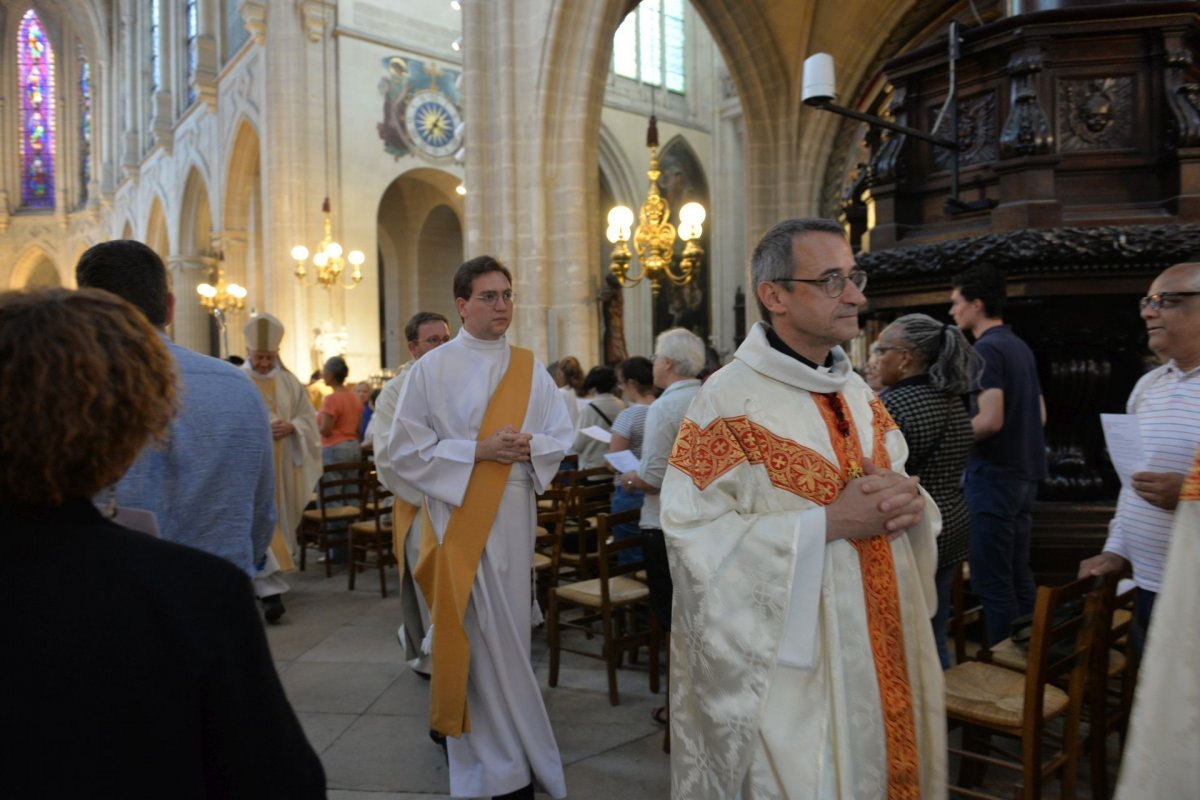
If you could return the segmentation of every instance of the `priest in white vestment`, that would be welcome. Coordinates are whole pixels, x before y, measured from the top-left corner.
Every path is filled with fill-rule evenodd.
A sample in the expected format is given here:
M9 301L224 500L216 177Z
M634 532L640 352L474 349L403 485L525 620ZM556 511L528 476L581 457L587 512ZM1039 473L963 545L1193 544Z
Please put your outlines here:
M1171 800L1196 796L1200 789L1200 627L1197 623L1197 611L1200 607L1200 584L1195 577L1200 573L1200 450L1181 489L1160 589L1156 598L1138 678L1138 683L1116 796L1118 800Z
M247 361L242 367L252 379L268 409L274 454L277 525L265 562L254 579L256 593L263 602L267 620L276 623L285 611L280 595L289 588L281 573L291 571L296 553L296 530L322 471L320 440L316 419L306 388L279 360L279 347L286 329L278 319L268 313L258 313L251 317L243 330L247 346Z
M424 355L408 372L382 459L399 478L424 494L432 532L442 544L451 516L463 503L478 461L511 465L471 586L463 624L470 650L465 695L469 719L460 736L447 730L451 796L533 799L533 782L555 799L566 795L561 759L531 661L532 558L536 524L535 496L549 484L572 440L572 426L552 379L541 365L533 366L526 410L520 427L507 426L480 440L479 435L485 412L516 354L504 337L514 312L510 273L500 263L485 255L461 265L454 280L456 305L464 325L454 340ZM433 632L433 691L437 700L440 617L435 607Z
M403 502L419 506L423 499L421 493L403 480L391 470L384 457L398 400L412 365L426 353L452 340L448 320L441 313L423 311L416 314L406 323L405 331L407 346L412 358L399 369L396 375L383 386L377 398L373 417L374 433L373 447L377 455L377 471L380 482ZM430 668L428 655L421 652L421 646L430 623L428 607L412 576L412 569L419 557L421 522L418 514L405 531L396 533L403 546L396 556L402 565L401 586L401 607L402 623L398 632L408 665L419 674L428 677Z
M675 589L672 635L670 708L673 798L880 800L946 797L943 677L928 620L935 609L936 538L941 524L936 507L902 471L907 451L902 434L838 345L856 336L865 280L837 223L824 220L789 220L768 231L755 250L751 268L763 321L755 325L730 364L709 378L693 402L676 441L662 489L661 516Z

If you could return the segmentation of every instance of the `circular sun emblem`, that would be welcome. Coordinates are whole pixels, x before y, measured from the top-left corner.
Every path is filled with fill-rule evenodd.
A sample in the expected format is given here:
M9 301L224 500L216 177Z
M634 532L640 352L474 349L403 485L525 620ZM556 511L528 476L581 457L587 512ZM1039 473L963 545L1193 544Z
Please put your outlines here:
M417 148L428 155L438 158L448 156L455 152L461 145L460 137L455 134L461 118L453 103L444 95L439 92L426 90L414 94L407 103L406 121L410 137Z

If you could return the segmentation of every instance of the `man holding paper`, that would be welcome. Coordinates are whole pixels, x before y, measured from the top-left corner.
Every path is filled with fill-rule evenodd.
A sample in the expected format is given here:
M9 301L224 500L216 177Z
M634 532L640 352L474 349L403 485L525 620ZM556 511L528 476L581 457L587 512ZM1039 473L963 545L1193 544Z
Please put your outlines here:
M1168 362L1141 377L1127 401L1127 414L1136 415L1144 450L1143 466L1122 488L1103 552L1080 563L1079 577L1095 576L1122 571L1130 562L1138 589L1136 612L1137 642L1144 637L1162 578L1176 506L1183 481L1200 442L1200 262L1174 265L1159 275L1150 286L1149 294L1140 301L1141 315L1146 324L1150 349Z
M686 413L662 487L661 517L675 585L675 620L671 640L672 795L675 800L785 798L823 799L944 798L946 753L943 676L929 621L935 606L936 540L941 516L902 472L908 450L901 432L865 382L855 374L840 344L856 336L866 280L837 222L815 218L784 221L765 234L752 255L752 276L763 321L755 324L729 364L708 378Z
M394 473L425 496L421 552L414 574L431 608L432 671L430 727L447 736L451 796L532 800L534 781L555 799L566 795L561 759L530 660L533 549L536 523L535 495L550 483L571 441L572 428L560 396L549 375L528 350L510 346L504 337L512 319L514 298L509 270L491 256L480 256L459 266L454 279L455 303L464 325L455 339L427 353L409 369L383 457Z

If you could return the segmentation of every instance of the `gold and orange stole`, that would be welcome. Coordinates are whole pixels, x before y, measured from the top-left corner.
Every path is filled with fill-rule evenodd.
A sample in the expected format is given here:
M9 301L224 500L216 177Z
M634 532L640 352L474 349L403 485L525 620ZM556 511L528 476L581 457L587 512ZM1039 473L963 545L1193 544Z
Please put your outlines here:
M703 429L690 419L685 419L669 460L671 464L689 476L700 491L741 462L763 466L772 485L823 506L833 502L850 479L863 476L863 454L858 435L840 394L812 394L828 430L838 463L832 464L818 452L775 434L745 417L717 418ZM897 579L891 548L886 536L850 540L859 555L869 633L882 709L888 758L888 800L920 800L919 763L911 687L908 673ZM886 433L898 427L878 398L871 400L873 437L872 458L875 466L890 470L891 464L885 441Z
M426 512L423 516L421 552L413 574L429 605L432 625L432 652L430 728L445 735L457 737L470 730L466 695L469 670L470 648L464 622L474 579L500 503L511 465L490 461L475 463L461 506L453 509L440 545ZM512 346L509 367L496 388L485 412L478 439L484 440L506 425L521 429L526 413L532 382L533 353L528 350Z

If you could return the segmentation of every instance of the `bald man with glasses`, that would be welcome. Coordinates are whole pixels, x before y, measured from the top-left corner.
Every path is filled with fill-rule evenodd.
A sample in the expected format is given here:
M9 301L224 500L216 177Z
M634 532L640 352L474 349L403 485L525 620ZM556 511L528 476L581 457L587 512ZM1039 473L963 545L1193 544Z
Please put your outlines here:
M1164 571L1174 517L1184 479L1200 442L1200 263L1183 263L1168 268L1152 282L1147 296L1140 299L1141 316L1146 325L1149 348L1167 362L1144 375L1135 386L1127 403L1127 412L1138 417L1145 450L1145 470L1132 474L1130 484L1122 487L1103 552L1080 563L1079 577L1119 573L1131 564L1137 588L1135 642L1142 643Z

